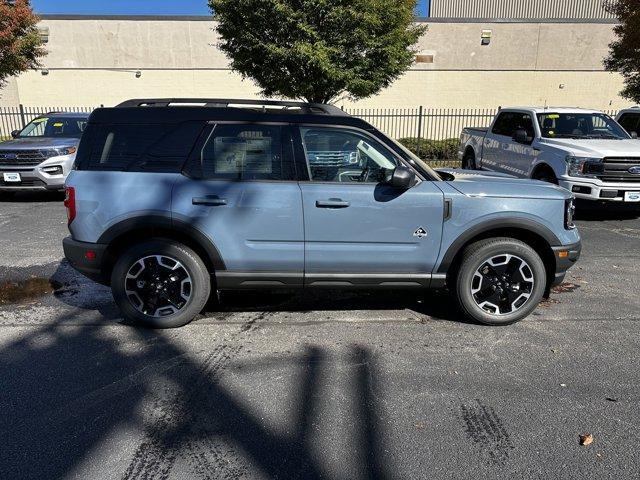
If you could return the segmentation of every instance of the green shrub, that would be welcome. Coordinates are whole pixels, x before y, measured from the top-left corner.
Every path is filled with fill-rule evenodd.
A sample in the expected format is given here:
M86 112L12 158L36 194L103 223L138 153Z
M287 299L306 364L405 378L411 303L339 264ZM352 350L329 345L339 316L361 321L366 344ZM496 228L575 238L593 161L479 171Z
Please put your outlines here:
M399 141L410 150L422 159L427 161L432 160L456 160L458 155L459 139L455 138L441 140L421 139L419 140L415 137L401 138Z

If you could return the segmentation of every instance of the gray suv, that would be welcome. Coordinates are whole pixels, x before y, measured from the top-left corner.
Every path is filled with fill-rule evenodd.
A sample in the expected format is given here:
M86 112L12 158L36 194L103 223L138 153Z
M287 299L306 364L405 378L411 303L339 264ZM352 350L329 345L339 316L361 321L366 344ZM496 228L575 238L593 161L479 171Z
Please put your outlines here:
M72 169L80 139L88 121L89 113L51 113L35 118L22 129L12 132L13 139L0 144L0 190L4 195L19 191L48 190L63 190L66 177Z
M573 209L571 193L552 184L501 175L462 171L435 171L412 153L364 121L328 105L289 102L204 99L130 100L117 107L94 110L79 147L75 168L68 177L66 204L71 235L64 240L65 256L74 267L91 278L111 286L114 298L126 319L147 326L165 328L188 324L203 308L213 290L330 288L405 289L449 288L465 314L482 323L502 326L527 317L580 256L580 236L572 221Z

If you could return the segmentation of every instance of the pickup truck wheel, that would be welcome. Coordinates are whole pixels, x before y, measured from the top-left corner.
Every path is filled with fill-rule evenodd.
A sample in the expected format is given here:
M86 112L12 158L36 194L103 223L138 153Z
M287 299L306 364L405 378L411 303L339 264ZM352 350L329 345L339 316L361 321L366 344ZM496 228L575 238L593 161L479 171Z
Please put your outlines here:
M478 322L489 325L509 325L523 319L535 309L543 297L546 286L546 271L542 259L530 246L518 240L509 238L482 239L466 248L457 276L456 289L459 303L464 313Z
M553 171L549 168L544 168L534 173L533 179L541 181L558 185L558 180Z
M465 169L472 170L476 170L476 168L475 155L471 152L467 152L463 158L462 163L462 168Z
M114 298L125 319L139 325L152 328L172 328L182 326L192 321L197 314L204 308L211 291L210 277L205 265L196 253L180 243L169 240L157 239L135 245L123 253L118 259L112 272L111 283Z

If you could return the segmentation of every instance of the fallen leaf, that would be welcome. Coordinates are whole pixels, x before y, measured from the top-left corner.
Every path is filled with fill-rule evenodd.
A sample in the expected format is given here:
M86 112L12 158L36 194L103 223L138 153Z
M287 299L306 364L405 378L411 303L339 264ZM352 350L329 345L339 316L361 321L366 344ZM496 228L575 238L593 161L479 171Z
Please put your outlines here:
M593 434L587 433L579 436L580 445L585 446L587 446L591 444L594 440Z
M606 400L612 402L618 402L618 398L610 397L606 397Z

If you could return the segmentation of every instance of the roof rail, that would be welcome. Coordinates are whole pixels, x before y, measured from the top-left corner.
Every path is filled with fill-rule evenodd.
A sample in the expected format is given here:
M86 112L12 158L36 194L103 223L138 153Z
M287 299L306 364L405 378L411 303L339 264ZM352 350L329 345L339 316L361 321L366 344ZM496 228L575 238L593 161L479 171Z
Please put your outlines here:
M292 101L258 100L236 99L217 99L195 98L166 98L162 99L134 99L128 100L116 106L116 108L133 107L158 107L181 106L194 106L214 108L240 108L258 110L264 112L273 111L279 107L284 111L298 112L306 114L319 114L348 116L348 114L341 109L335 106L327 104L311 103Z

